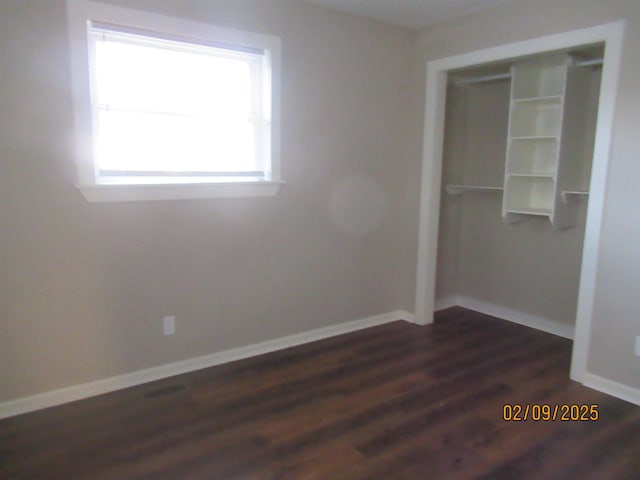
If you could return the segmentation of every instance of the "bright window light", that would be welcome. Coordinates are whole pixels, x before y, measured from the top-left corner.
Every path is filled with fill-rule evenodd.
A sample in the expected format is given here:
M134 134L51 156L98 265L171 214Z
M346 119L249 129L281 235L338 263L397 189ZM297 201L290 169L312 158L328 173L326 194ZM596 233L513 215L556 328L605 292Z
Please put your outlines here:
M94 149L94 165L97 184L201 183L270 180L270 79L265 50L171 37L93 22L88 26Z

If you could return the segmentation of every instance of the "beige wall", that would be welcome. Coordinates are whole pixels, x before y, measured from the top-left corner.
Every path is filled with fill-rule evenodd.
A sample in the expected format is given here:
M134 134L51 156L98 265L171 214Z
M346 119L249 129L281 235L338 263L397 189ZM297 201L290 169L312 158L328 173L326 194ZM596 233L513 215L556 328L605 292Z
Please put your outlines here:
M640 334L640 305L637 300L640 286L640 224L637 220L637 206L640 202L640 191L637 187L637 180L640 176L637 131L640 120L640 58L637 54L637 47L640 43L640 4L635 0L519 0L513 4L438 26L423 32L419 41L420 65L424 68L424 61L574 29L586 27L623 19L627 20L621 75L615 119L612 150L605 207L605 216L599 257L597 282L594 300L594 322L592 341L589 350L588 370L607 379L640 389L640 359L633 356L633 339Z
M414 36L408 31L286 0L135 0L117 3L281 36L283 60L282 105L282 167L286 185L277 197L266 199L228 199L116 204L88 204L75 187L69 65L63 0L1 0L0 13L0 401L7 400L403 308L410 309L413 295L411 263L408 197L403 186L408 155L410 91L407 86ZM177 335L162 337L161 316L177 315Z

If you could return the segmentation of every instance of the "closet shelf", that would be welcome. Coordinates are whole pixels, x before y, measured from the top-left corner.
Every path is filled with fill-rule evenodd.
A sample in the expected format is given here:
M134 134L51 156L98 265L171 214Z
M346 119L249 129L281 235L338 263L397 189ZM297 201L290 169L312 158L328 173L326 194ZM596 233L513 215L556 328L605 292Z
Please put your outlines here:
M447 184L445 188L448 194L453 195L460 195L466 192L501 192L505 189L502 187L485 186L471 185L467 185Z
M568 203L569 202L568 197L588 197L589 193L590 192L584 191L571 191L565 190L561 192L561 196L564 203Z
M505 210L505 213L512 214L524 214L531 215L548 216L552 214L552 209L548 208L521 208L519 209L509 209Z

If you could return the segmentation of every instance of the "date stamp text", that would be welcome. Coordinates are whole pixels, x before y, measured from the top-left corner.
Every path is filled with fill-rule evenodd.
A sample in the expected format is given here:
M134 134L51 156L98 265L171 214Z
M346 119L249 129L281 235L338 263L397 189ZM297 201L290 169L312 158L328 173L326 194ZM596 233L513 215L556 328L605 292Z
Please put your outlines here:
M515 422L518 421L555 421L570 422L597 421L599 418L599 406L596 404L505 404L503 407L503 420Z

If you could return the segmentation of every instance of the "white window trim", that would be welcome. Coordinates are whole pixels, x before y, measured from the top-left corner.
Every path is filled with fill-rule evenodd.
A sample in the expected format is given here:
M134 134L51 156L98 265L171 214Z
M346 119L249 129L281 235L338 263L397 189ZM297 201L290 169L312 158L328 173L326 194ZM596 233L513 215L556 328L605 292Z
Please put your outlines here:
M283 183L280 166L280 87L281 43L278 37L226 28L149 12L136 10L85 0L67 0L68 29L70 50L72 91L74 115L74 136L75 150L74 155L78 179L76 186L88 202L150 201L159 200L217 198L226 197L266 197L276 195ZM92 111L91 102L87 24L90 20L121 25L178 36L264 49L271 67L271 151L270 178L266 180L251 180L237 182L112 185L97 184L93 156Z

